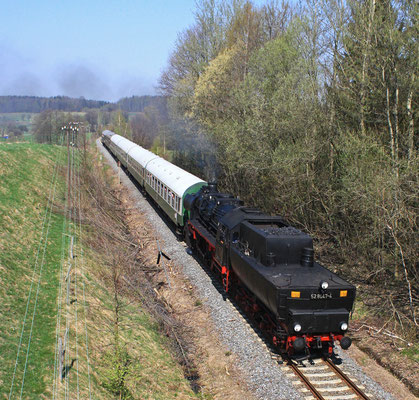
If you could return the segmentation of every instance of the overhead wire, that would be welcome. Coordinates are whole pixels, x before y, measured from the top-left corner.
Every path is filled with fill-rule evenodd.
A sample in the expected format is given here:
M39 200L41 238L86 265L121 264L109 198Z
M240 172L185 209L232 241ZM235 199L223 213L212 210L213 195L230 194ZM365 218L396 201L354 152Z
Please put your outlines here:
M78 272L77 268L78 264L77 258L74 258L74 275L75 307L75 334L76 356L76 371L77 399L79 399L80 388L79 385L79 367L78 344L78 301L77 284ZM78 216L76 202L77 204L77 186L76 173L77 167L75 159L75 155L74 146L75 140L77 140L74 136L74 130L73 132L73 146L72 150L73 156L73 198L74 220L74 238L76 247L78 250L77 225L77 220Z
M88 383L89 399L92 399L91 388L91 375L88 342L86 288L87 277L84 267L84 258L82 246L81 199L81 185L80 176L81 160L79 152L77 157L73 144L68 154L68 164L69 168L64 208L64 217L62 227L62 233L56 321L53 384L52 391L53 399L59 398L59 381L65 378L64 391L65 400L70 398L70 382L69 375L70 361L71 335L70 331L72 315L70 311L70 305L75 304L74 313L75 330L74 341L76 353L76 369L77 399L80 399L79 356L78 301L80 281L82 277L82 286L84 321L84 340L86 344L86 352ZM19 397L21 400L24 392L26 374L30 360L30 351L40 294L41 282L47 259L48 238L50 233L53 205L55 199L60 165L64 150L60 150L57 154L54 165L54 170L50 185L48 200L43 219L41 234L35 259L24 318L21 331L15 365L8 399L12 399L19 359L23 344L23 339L26 329L26 325L32 298L35 283L36 289L23 373ZM68 281L66 295L68 301L64 316L62 307L64 299L63 287L65 275L65 253L66 243L68 243L68 270L67 277ZM63 316L65 320L65 328L63 350L65 354L62 369L59 369L59 361L61 357L59 345L61 339L62 321ZM75 299L70 301L71 291L71 275L74 275L74 293ZM74 256L74 248L80 256L79 263ZM64 131L60 138L61 146L64 140ZM75 143L74 131L72 133L72 143Z
M62 347L66 339L66 332L64 332L64 342L61 338L60 334L61 328L62 308L63 296L64 268L64 259L66 243L69 239L69 236L67 232L69 228L68 219L68 207L69 203L67 186L65 189L65 195L64 214L61 244L61 252L60 273L57 304L57 316L56 329L55 350L54 369L53 392L53 399L58 398L59 383L62 378L63 374L62 366L60 362L62 355L59 350L63 351ZM67 253L67 260L69 256L69 250ZM60 347L60 341L61 342L61 349ZM68 186L68 180L66 182ZM68 265L68 262L65 264ZM58 367L61 367L59 370Z
M61 379L62 371L61 367L58 371L59 361L59 356L61 359L61 354L59 354L59 347L61 324L61 312L63 290L62 289L62 285L64 277L64 262L65 246L68 236L66 235L67 225L67 208L68 204L67 193L65 197L64 214L61 244L61 258L60 265L59 284L57 300L57 316L56 329L55 350L54 369L53 392L53 399L57 398L58 390L58 381Z
M33 286L38 265L40 251L42 244L45 239L46 242L47 236L44 240L44 235L49 208L51 207L51 197L54 184L56 178L57 168L59 164L59 159L61 155L61 152L57 152L54 164L54 171L51 180L49 192L47 206L46 204L42 225L41 233L35 259L34 266L31 279L31 283L28 294L25 313L22 325L21 333L20 335L17 353L9 394L9 400L10 400L13 393L14 382L16 375L17 367L23 339L23 335L25 330L26 321L29 309Z
M52 177L46 210L44 217L40 241L38 247L35 264L31 281L31 284L28 296L27 304L20 338L13 376L9 396L10 400L13 393L14 380L16 375L17 367L24 334L26 321L29 309L33 286L40 254L43 242L43 251L41 263L39 270L39 274L36 294L32 317L31 329L30 330L26 355L24 370L23 374L20 394L20 398L22 398L23 390L27 367L32 336L34 322L36 314L37 305L40 285L45 259L45 254L48 242L50 224L51 224L52 207L55 197L58 173L58 168L60 161L62 152L58 151L56 156L54 166L53 176ZM43 241L45 228L46 227L45 237Z
M71 258L72 250L72 244L70 240L69 247L68 255L69 265L69 271L67 275L67 287L66 296L67 300L66 305L66 325L65 356L65 365L64 369L65 375L65 383L64 388L65 400L69 399L70 387L70 375L68 369L70 365L70 339L71 335L70 330L70 300L71 278L71 270L73 266L72 257ZM69 234L70 238L73 236L72 233L73 226L72 221L73 217L72 186L72 168L73 162L72 151L69 150L68 155L69 159L68 166L68 191L69 205L68 209L69 229Z
M81 271L83 279L83 301L84 317L85 335L86 351L86 355L88 374L88 383L89 399L91 399L91 388L90 367L88 339L87 318L87 311L85 289L85 282L87 282L87 278L85 270L84 257L84 253L82 243L82 226L81 219L82 221L81 200L81 191L80 170L80 166L79 166L77 178L78 178L78 195L79 217L79 233L80 253L80 257Z

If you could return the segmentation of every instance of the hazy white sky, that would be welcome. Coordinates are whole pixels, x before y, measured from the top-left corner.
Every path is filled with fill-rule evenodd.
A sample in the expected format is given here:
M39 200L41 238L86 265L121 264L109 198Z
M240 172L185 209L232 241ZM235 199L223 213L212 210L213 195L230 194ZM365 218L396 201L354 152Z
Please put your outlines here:
M176 40L177 34L193 23L194 0L152 0L71 0L0 0L0 95L35 95L42 96L63 95L108 100L115 100L124 96L150 94L154 94L158 79Z

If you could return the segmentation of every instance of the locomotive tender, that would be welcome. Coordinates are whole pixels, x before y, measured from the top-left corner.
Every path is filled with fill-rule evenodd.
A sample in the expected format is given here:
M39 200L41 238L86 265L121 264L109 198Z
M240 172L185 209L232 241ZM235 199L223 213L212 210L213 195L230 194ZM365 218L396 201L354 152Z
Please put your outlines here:
M226 292L230 293L270 340L283 352L296 358L305 358L317 352L331 356L336 340L344 350L350 347L351 341L345 334L348 328L348 321L355 297L355 287L314 261L313 240L309 235L289 225L280 217L267 215L257 209L244 207L242 201L232 195L218 192L216 184L205 182L136 144L110 131L103 131L102 142L122 164L147 193L183 233L188 246L220 279Z

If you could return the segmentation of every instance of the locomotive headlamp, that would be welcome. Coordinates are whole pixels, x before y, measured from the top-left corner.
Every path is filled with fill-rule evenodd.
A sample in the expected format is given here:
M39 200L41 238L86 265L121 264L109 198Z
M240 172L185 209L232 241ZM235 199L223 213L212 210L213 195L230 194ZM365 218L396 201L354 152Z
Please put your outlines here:
M294 323L294 331L296 332L300 332L302 328L300 324L296 323L295 325Z
M340 326L340 327L342 331L346 331L348 328L348 324L346 322L342 322Z
M324 290L326 290L329 286L328 282L324 281L322 281L320 286L322 286L320 287Z

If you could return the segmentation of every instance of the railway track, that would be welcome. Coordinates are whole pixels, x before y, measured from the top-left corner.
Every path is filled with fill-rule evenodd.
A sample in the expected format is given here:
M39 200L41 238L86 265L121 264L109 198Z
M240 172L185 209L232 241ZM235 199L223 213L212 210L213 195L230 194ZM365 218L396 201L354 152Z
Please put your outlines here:
M255 340L259 342L278 368L278 373L282 372L281 376L286 376L302 399L306 400L317 399L337 400L358 399L365 399L376 400L383 399L383 397L363 393L364 388L355 378L345 379L349 377L350 373L339 374L340 368L332 369L333 365L329 366L327 361L320 359L314 360L311 362L305 361L307 366L289 365L269 342L264 338L263 334L259 329L234 300L229 297L224 295L224 289L221 282L217 280L211 272L209 267L205 265L203 261L196 257L195 259L212 280L212 284L224 298L224 301L230 305L232 310L231 319L232 321L236 315L247 328L249 334L254 336ZM279 398L277 397L264 397L267 398ZM182 245L186 248L186 243Z
M299 386L304 385L299 390L305 394L305 400L310 400L314 399L323 400L350 400L354 399L371 400L371 396L363 392L364 387L358 384L346 374L330 360L316 359L304 365L298 365L293 362L289 362L282 367L289 370L285 372L290 378L297 377L300 381Z
M239 306L228 297L227 302L231 304L236 313L248 326L258 341L261 342L269 353L272 359L278 362L283 373L288 377L299 392L301 392L304 400L372 400L376 398L368 394L364 393L364 386L357 383L356 379L351 377L329 359L324 359L320 358L311 360L306 360L300 364L297 364L293 361L288 361L283 358L270 343L266 341L262 333L253 323ZM212 283L221 292L223 292L223 286L217 281ZM208 267L202 266L208 272Z
M302 393L304 400L373 400L375 397L364 392L364 386L358 383L356 379L351 377L329 359L324 359L320 358L311 360L306 360L300 364L290 361L285 360L264 338L262 332L252 323L241 309L229 299L227 300L248 326L258 341L261 342L269 353L272 359L278 363L282 371L292 382L298 391ZM218 289L222 290L221 284Z

